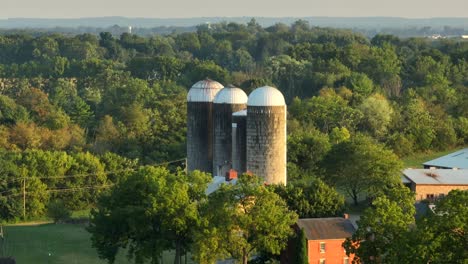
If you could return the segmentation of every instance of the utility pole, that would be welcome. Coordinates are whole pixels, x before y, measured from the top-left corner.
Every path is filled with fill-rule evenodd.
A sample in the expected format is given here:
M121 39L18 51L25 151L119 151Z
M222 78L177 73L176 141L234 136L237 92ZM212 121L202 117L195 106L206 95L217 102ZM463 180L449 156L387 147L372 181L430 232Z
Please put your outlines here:
M26 178L23 174L23 219L25 222L26 218Z
M1 240L0 255L2 257L4 257L5 252L5 248L4 237L3 225L0 225L0 242Z

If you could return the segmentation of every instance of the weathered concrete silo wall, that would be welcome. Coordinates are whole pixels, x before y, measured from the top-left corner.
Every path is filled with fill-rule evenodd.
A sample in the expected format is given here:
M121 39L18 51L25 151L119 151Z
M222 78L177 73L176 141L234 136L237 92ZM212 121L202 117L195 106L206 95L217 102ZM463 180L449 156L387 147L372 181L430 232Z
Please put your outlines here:
M187 95L187 167L188 171L199 170L205 172L212 173L213 155L213 101L216 95L223 87L219 82L208 79L197 82L192 86Z
M245 109L246 104L241 104L213 103L213 118L214 122L213 126L214 130L214 140L213 144L214 148L213 153L213 175L220 176L224 176L231 169L232 165L232 114L240 110Z
M246 157L247 153L246 148L246 118L247 120L246 110L235 112L232 117L232 168L237 171L239 175L246 172Z
M198 170L212 173L213 143L213 127L212 112L213 104L210 102L187 102L187 168L189 171Z
M247 170L259 176L264 178L266 183L271 184L286 184L286 110L286 106L251 106L249 105L247 109Z

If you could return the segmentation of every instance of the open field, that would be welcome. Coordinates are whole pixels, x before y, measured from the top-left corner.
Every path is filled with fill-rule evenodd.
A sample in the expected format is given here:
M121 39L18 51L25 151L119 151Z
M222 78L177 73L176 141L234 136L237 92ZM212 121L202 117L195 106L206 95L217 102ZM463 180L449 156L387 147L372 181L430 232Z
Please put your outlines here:
M99 259L95 250L91 247L90 234L85 230L84 225L66 224L44 224L32 226L4 226L5 238L4 244L0 246L0 254L3 250L3 256L11 256L15 258L18 264L37 264L41 263L60 264L104 264L108 262ZM117 258L116 264L130 263L126 258L122 252ZM163 258L164 263L172 263L173 259L172 254L168 253Z
M422 163L448 154L456 151L463 148L464 147L458 147L458 148L436 152L419 153L403 158L402 160L404 163L404 167L407 168L423 168Z

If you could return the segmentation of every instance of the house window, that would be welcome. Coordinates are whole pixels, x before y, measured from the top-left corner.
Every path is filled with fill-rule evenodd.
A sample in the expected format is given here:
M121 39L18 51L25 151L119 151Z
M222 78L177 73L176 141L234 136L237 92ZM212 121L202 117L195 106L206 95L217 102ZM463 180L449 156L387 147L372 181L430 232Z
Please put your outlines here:
M325 248L326 250L325 243L325 242L320 242L320 253L325 253Z
M349 264L349 258L348 257L344 257L343 262L343 264Z
M320 259L319 262L319 264L326 264L326 263L325 259Z
M432 201L434 200L434 194L427 194L426 197L427 200Z

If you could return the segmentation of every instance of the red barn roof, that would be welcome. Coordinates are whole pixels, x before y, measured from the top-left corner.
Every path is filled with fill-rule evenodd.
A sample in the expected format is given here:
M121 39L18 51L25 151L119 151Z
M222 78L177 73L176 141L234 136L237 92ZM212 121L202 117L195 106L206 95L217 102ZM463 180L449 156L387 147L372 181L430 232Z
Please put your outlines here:
M298 227L304 230L305 235L308 240L315 240L338 239L342 239L346 238L351 237L355 230L354 226L349 219L338 217L331 217L329 218L317 218L299 219L297 223Z

